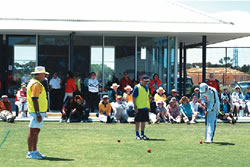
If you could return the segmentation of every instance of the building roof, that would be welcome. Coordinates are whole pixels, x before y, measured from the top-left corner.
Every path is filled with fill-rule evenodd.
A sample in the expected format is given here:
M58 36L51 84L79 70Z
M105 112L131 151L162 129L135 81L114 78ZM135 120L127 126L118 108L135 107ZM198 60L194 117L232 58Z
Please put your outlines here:
M214 43L246 36L250 35L250 30L243 27L238 27L232 23L228 22L212 17L205 13L173 1L163 0L128 0L124 1L114 0L108 0L102 1L98 0L84 1L71 0L69 1L48 0L38 1L25 0L23 1L7 1L1 2L2 9L0 11L0 33L47 34L68 34L72 32L79 34L98 34L113 35L117 34L121 35L166 36L177 36L181 42L188 44L200 42L202 35L208 35L208 44Z

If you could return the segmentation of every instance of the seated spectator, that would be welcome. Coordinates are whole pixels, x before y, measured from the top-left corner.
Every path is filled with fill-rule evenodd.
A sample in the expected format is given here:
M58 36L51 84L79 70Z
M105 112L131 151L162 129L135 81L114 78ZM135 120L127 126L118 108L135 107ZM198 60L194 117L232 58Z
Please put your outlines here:
M69 119L71 111L74 109L74 101L73 97L67 97L65 101L61 112L62 114L62 116L60 122L61 123L65 121L69 120L70 123L70 120Z
M151 95L153 95L157 92L156 91L160 86L162 82L161 81L159 78L159 75L156 73L155 73L152 80L150 81L149 86Z
M26 84L24 83L22 84L21 85L21 89L17 91L15 101L15 105L17 106L18 110L17 112L16 110L16 115L21 118L22 117L27 117L27 99Z
M197 100L197 97L195 96L193 96L191 103L190 101L191 108L193 112L198 112L198 117L202 118L205 114L205 112L206 108L201 104L201 99Z
M124 72L123 75L124 76L120 79L120 83L121 87L120 85L120 89L124 94L125 90L124 88L128 86L132 87L132 82L128 75L128 72Z
M156 116L157 120L156 123L160 122L162 120L165 124L167 121L167 112L165 106L164 108L165 102L161 100L156 102L157 104L156 112L157 114L157 118Z
M157 107L153 97L152 96L151 94L149 98L150 103L149 118L149 122L152 123L156 123L157 122L156 115L157 115L156 110Z
M2 100L0 102L0 119L3 119L1 120L6 121L10 123L13 123L16 117L14 115L13 117L11 106L10 100L9 102L8 97L7 95L2 95Z
M250 118L250 86L248 86L247 90L248 90L245 96L245 100L248 110L248 115Z
M164 95L165 91L162 87L158 87L160 88L156 90L156 95L155 93L154 99L156 103L159 101L163 101L165 103L167 98L166 97L165 93Z
M191 104L189 102L188 98L185 96L184 95L180 101L181 104L180 107L182 115L182 119L183 119L185 123L196 123L196 120L199 112L197 111L192 110Z
M115 102L116 102L117 96L120 95L121 97L122 93L119 89L118 91L118 87L121 86L116 83L113 83L111 87L112 90L109 92L109 101L110 103Z
M126 102L123 101L123 97L119 95L118 95L116 100L118 101L112 106L114 111L116 120L119 122L120 122L124 123L128 121L128 118L127 111L129 108L129 107Z
M167 106L172 98L172 97L176 97L175 98L177 102L178 103L181 98L178 94L178 91L176 89L172 89L170 92L170 94L167 98L166 100Z
M220 109L218 114L218 118L222 120L227 120L231 123L233 124L237 121L233 118L232 109L232 108L230 104L227 99L229 98L225 96L223 97L222 98L223 102L220 105Z
M103 99L99 104L99 117L100 121L106 123L110 123L112 122L111 115L111 104L109 102L109 98L106 94L105 96L104 94Z
M198 102L199 97L200 99L200 89L196 87L194 90L194 91L191 96L190 99L191 102L194 96L196 96L196 100L198 101L195 102Z
M232 97L233 109L237 108L236 109L236 113L234 114L238 115L239 113L239 111L240 109L244 111L245 109L245 104L243 100L244 100L244 96L242 91L241 93L240 87L237 85L235 88L235 92L232 93Z
M221 95L221 100L223 96L224 97L227 97L227 101L231 104L232 104L232 99L230 93L228 92L228 88L224 87L223 90L222 94Z
M175 97L172 97L170 101L169 102L169 103L166 108L168 117L171 123L180 123L181 121L181 114L179 104L177 102Z
M86 106L86 102L84 101L80 95L76 95L74 98L74 107L70 114L68 121L69 122L71 122L73 120L75 122L86 122L88 121L89 113Z
M133 95L132 97L133 91L132 93L133 87L132 89L130 85L128 85L124 88L125 90L125 92L123 94L123 99L128 103L126 104L130 107L129 108L127 112L129 117L133 117L135 116L135 112L133 108L134 104L133 106Z

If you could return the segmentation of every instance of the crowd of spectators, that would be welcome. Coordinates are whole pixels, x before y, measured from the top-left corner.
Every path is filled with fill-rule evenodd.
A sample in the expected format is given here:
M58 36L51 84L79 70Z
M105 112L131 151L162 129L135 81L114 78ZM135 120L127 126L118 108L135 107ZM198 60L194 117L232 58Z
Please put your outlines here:
M80 122L84 122L88 121L89 113L96 113L101 122L110 123L114 120L122 123L134 121L135 113L133 101L133 92L134 84L129 77L127 72L123 72L123 77L118 82L120 83L112 83L108 94L102 96L100 101L99 88L99 82L96 77L96 73L92 72L82 79L77 72L74 77L73 72L68 72L65 80L61 80L55 72L50 80L46 79L43 83L48 95L50 110L60 110L62 114L60 122L71 122L75 121ZM164 89L158 74L154 74L148 85L150 92L150 107L149 118L151 123L169 122L174 123L196 123L198 118L204 118L206 114L206 105L200 97L199 87L196 87L190 97L184 96L181 97L176 89L172 89L168 95ZM221 105L218 115L218 119L227 120L231 123L235 123L238 116L250 116L249 107L250 109L250 86L245 96L238 85L235 90L231 95L226 87L224 87L221 93L220 88L219 81L215 78L213 73L211 73L207 82L208 85L214 87L220 95ZM17 107L17 116L22 117L27 116L26 85L22 84L16 95L15 103ZM0 102L0 111L3 115L3 110L12 114L11 108L6 107L7 103L6 96Z

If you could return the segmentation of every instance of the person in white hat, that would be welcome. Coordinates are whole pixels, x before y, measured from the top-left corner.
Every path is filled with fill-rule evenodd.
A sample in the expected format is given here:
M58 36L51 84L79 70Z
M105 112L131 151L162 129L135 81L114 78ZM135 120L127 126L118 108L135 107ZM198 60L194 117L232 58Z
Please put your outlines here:
M118 102L115 102L112 106L112 107L114 111L116 120L119 122L125 123L128 122L128 116L127 111L129 108L129 107L125 101L123 101L123 97L119 95L118 94L116 101Z
M157 120L156 123L160 122L161 120L165 123L167 123L167 112L165 106L164 108L165 102L162 100L160 100L156 102L157 106L156 110L157 116L156 115Z
M214 88L209 86L205 83L201 83L200 86L200 90L201 98L203 103L206 103L207 107L206 116L206 126L205 139L205 143L212 143L213 141L214 136L216 127L217 119L216 119L220 106L220 102L217 90Z
M99 104L99 114L98 116L100 121L106 123L110 123L112 122L111 115L111 107L112 109L110 102L109 104L109 99L108 95L104 95L102 100Z
M165 91L162 87L159 87L156 91L156 93L154 97L155 102L157 103L159 101L163 101L165 103L167 98L166 97L165 93L164 95Z
M190 101L192 101L193 97L196 96L196 100L198 101L195 102L198 102L199 97L200 99L200 89L196 87L194 90L194 91L190 97Z
M116 99L118 95L122 96L122 92L118 89L120 85L116 84L118 83L113 83L111 87L109 88L113 89L109 92L109 99L110 103L115 102L116 102Z
M13 123L16 117L14 115L13 117L11 106L10 100L9 102L8 97L7 95L2 95L2 100L0 102L0 119L3 119L1 120L6 121L10 123Z
M40 130L40 129L43 125L44 118L48 109L48 103L46 91L44 87L41 82L45 79L45 74L48 74L43 66L36 66L34 72L30 73L35 76L32 78L28 84L27 89L27 101L28 111L30 115L30 122L29 126L30 128L27 140L28 140L28 148L27 159L41 159L46 157L47 156L41 154L37 149L37 145L38 137Z
M233 111L236 107L236 111L235 116L238 116L240 113L240 116L243 116L244 114L245 107L244 96L243 92L241 90L240 86L237 85L235 88L235 92L232 93L232 97ZM241 113L240 112L239 114L240 110L242 110Z
M26 84L24 83L21 84L21 89L18 90L16 95L15 104L18 108L18 111L16 112L16 116L21 117L27 116L27 95Z
M123 98L127 103L127 104L129 107L128 112L127 110L128 116L133 117L135 116L135 111L133 109L134 104L133 103L133 99L132 92L133 88L129 85L128 85L124 88L125 92L123 94Z

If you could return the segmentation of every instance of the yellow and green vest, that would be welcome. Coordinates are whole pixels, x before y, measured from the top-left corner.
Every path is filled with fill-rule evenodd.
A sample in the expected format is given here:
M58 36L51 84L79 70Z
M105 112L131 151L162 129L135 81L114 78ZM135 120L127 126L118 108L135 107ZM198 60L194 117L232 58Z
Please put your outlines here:
M33 84L37 83L42 86L42 91L39 96L38 100L39 110L42 114L42 112L47 112L48 108L48 103L47 96L44 86L37 80L33 78L32 78L29 83L27 87L27 100L28 112L31 113L35 113L35 110L34 105L32 99L32 94L31 89L32 85L35 85Z

